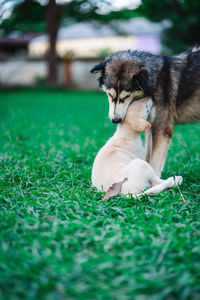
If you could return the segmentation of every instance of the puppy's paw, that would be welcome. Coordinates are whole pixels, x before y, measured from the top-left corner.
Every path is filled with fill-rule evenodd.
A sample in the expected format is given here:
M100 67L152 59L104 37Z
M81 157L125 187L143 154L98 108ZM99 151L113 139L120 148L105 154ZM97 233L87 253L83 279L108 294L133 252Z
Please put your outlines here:
M181 176L175 176L174 181L174 185L176 185L174 186L181 185L183 181L183 177Z
M181 176L177 176L173 177L170 177L166 180L168 187L172 187L174 186L181 185L183 181L183 177Z

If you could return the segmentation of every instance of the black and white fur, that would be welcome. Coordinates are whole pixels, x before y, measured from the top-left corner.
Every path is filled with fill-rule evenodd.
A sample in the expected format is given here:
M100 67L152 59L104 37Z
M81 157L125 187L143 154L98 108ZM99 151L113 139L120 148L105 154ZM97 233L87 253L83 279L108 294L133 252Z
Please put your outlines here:
M144 52L127 50L118 52L110 56L104 61L95 66L91 71L93 73L97 72L100 74L99 79L99 84L107 94L109 98L109 116L114 123L119 123L124 119L128 107L131 102L140 99L145 96L151 97L153 101L153 108L152 112L154 116L152 124L152 128L148 132L146 140L146 158L159 176L164 166L169 143L173 134L173 128L175 123L184 123L198 121L200 120L200 51L199 47L195 47L191 50L177 55L169 56L159 56Z

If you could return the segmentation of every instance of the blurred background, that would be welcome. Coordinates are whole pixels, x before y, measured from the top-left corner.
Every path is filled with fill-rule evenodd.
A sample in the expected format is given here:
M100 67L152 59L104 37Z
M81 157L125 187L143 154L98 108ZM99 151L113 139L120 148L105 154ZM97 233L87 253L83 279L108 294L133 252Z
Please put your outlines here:
M200 41L200 0L164 0L160 1L150 0L71 0L65 1L57 0L0 0L0 87L33 86L44 86L49 85L77 89L93 90L98 88L96 80L89 72L94 64L114 52L125 49L143 50L162 55L182 52Z

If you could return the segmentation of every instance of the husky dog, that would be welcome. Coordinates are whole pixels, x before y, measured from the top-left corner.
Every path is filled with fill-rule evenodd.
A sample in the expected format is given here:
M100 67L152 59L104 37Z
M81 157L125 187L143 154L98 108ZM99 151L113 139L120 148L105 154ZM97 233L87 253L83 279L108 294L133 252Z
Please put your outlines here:
M152 126L150 130L147 130L146 139L146 159L154 169L159 177L164 166L170 140L173 134L173 128L175 123L185 123L200 120L200 48L195 46L192 50L173 56L159 56L144 52L127 50L118 52L108 57L105 61L98 64L90 71L93 73L100 72L99 83L101 88L107 93L109 101L109 116L113 123L119 123L124 119L129 105L132 101L140 99L146 96L151 97L153 101L152 118Z
M155 173L153 169L144 159L145 155L141 139L141 131L151 127L150 123L146 121L152 106L152 100L148 98L141 99L143 100L133 102L129 107L125 118L122 122L118 124L116 132L99 151L95 159L92 170L92 184L100 190L108 191L109 187L118 182L122 182L126 179L122 186L121 194L126 194L130 193L136 196L141 195L139 193L146 188L150 188L143 193L145 194L158 193L165 189L182 183L182 176L171 177L166 180L160 179Z

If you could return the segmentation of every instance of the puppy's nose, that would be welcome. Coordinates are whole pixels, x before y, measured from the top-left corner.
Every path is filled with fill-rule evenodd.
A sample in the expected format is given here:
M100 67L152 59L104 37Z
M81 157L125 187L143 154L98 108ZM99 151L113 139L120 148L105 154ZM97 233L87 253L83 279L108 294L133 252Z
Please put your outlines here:
M120 118L116 118L112 119L112 122L116 124L117 123L119 123L123 120Z

